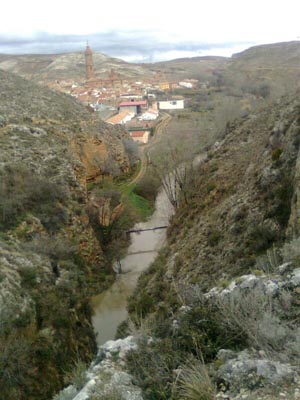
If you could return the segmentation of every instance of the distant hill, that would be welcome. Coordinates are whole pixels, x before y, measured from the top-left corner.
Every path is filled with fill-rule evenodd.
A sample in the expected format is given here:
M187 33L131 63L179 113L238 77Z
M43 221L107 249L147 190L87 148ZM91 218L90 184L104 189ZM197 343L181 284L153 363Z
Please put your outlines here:
M37 81L51 81L59 79L64 79L85 80L85 61L83 52L81 53L75 53L44 55L0 55L0 69L12 72L23 77ZM112 69L116 70L117 72L126 77L130 77L141 76L147 72L142 65L131 64L119 59L107 56L101 53L95 52L93 55L95 73L100 76L104 76Z
M286 68L300 68L300 41L295 41L291 42L283 42L279 43L256 46L250 48L242 52L233 55L231 59L231 63L237 67L246 67L269 68L279 67Z
M256 46L235 55L231 58L224 75L227 84L254 87L258 85L264 85L269 87L272 95L278 97L291 91L299 87L298 82L300 82L300 41L295 41L291 42L287 42Z
M282 85L285 81L291 81L300 78L300 41L295 41L255 46L234 55L230 58L213 56L184 58L150 64L139 64L129 63L122 60L108 56L98 52L94 52L93 57L96 75L103 77L107 76L112 69L116 72L129 79L141 79L155 75L161 80L179 80L185 78L193 78L201 80L210 80L215 73L223 74L231 79L249 80L266 80L270 82L277 78ZM85 80L85 61L83 52L46 55L0 55L0 69L6 70L35 81L44 82L64 79Z
M176 59L168 61L151 64L147 64L147 67L152 71L158 73L162 73L171 79L182 79L188 77L202 80L209 79L213 72L217 70L223 70L227 65L230 59L225 57L216 57L208 56L206 57L200 57L184 58Z

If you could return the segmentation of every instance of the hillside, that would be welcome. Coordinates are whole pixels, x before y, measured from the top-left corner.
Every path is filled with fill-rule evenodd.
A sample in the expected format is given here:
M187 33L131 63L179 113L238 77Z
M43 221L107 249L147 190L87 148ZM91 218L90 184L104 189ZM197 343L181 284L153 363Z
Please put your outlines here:
M215 71L220 71L226 68L227 64L230 59L223 57L204 56L202 57L182 58L163 62L159 62L151 64L145 64L150 71L157 73L164 74L168 79L173 80L178 80L183 79L187 77L197 79L204 81L212 79L212 77Z
M57 54L51 55L0 55L0 69L12 72L23 77L31 80L44 82L49 81L64 79L80 80L81 81L85 79L85 65L84 52L80 53ZM93 55L95 73L99 76L106 76L112 69L116 70L123 76L130 78L135 78L148 72L142 65L129 64L122 60L110 57L96 51Z
M129 310L139 332L154 337L153 345L143 344L128 356L128 371L133 374L144 391L145 399L181 399L180 393L189 393L186 398L213 398L217 392L219 398L238 399L273 399L278 397L296 399L299 391L299 354L293 344L299 341L299 240L299 187L300 102L299 92L229 125L224 139L209 150L207 159L195 168L190 178L189 186L169 228L167 244L149 270L140 277L138 287L129 302Z
M295 41L293 42L283 42L279 43L255 46L248 49L242 52L232 55L232 62L237 66L243 67L248 68L246 67L273 68L280 67L289 69L294 68L299 68L300 48L300 41Z
M52 92L14 75L0 70L0 188L0 314L1 318L0 337L0 372L1 399L13 400L24 399L49 399L63 384L64 375L71 370L76 362L90 360L95 349L94 337L90 321L89 297L96 287L99 292L113 281L109 262L92 227L87 212L87 206L89 202L88 183L107 173L104 169L107 159L122 172L128 172L130 164L124 145L127 133L121 129L111 127L96 119L71 97Z

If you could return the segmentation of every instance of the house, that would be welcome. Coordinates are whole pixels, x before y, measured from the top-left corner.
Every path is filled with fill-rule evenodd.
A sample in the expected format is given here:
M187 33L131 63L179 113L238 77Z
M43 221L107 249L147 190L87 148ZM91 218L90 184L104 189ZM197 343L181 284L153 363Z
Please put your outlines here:
M190 82L185 81L181 81L180 83L179 81L179 86L182 87L190 89L193 88L193 84Z
M184 99L174 99L170 100L160 101L158 103L160 111L161 110L169 110L184 109Z
M111 117L106 120L107 123L115 125L115 124L119 124L123 125L127 122L134 118L134 112L127 110L123 110L118 114Z
M122 93L121 95L120 93L120 98L132 100L130 99L142 99L143 96L141 94L135 93Z
M159 85L159 89L162 91L166 91L174 89L178 87L177 82L170 82L164 81L166 82L160 82Z
M145 112L137 119L147 121L156 120L158 118L159 114L160 113L156 110L152 109L149 109Z
M121 111L126 110L134 112L136 114L141 114L142 110L147 108L147 101L143 100L136 100L132 99L129 101L125 101L120 103L119 106L119 110Z
M142 130L138 131L133 131L129 132L130 135L132 139L136 142L141 143L139 144L144 144L148 143L150 132L149 130Z
M168 82L160 82L159 85L159 89L163 91L168 90L170 90L170 83Z

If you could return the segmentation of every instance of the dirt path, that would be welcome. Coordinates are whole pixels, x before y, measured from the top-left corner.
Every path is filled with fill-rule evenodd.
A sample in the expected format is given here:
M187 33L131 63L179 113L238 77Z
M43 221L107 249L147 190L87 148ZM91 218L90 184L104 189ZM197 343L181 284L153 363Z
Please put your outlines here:
M171 120L172 116L166 113L163 113L160 121L156 127L154 136L150 143L147 144L141 148L141 167L139 172L135 177L130 183L130 185L135 184L141 180L144 176L147 170L148 163L149 161L148 150L155 145L160 141L162 136L165 132L165 129L168 124Z

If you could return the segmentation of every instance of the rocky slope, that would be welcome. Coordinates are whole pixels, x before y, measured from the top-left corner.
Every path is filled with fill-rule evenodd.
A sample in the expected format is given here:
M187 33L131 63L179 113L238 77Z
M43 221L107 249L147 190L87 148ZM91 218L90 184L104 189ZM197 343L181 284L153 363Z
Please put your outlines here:
M169 229L167 245L150 268L140 279L136 291L129 302L129 311L137 326L154 336L154 344L136 350L129 357L127 366L142 388L145 399L217 398L236 399L248 399L299 398L299 383L298 352L294 346L299 340L299 240L291 241L299 236L299 170L300 114L299 92L281 100L228 126L225 138L208 151L208 157L194 172L190 179L188 197L179 207ZM192 393L198 393L198 397L192 397Z
M110 127L95 118L70 97L54 93L8 73L0 71L0 227L0 314L1 318L0 339L1 354L0 361L0 372L1 399L48 399L63 384L63 376L78 359L90 360L95 347L91 325L88 299L92 286L106 287L113 279L104 253L90 224L86 209L88 198L87 184L104 174L108 174L106 161L118 166L119 171L128 173L129 159L122 140L128 137L124 131Z

